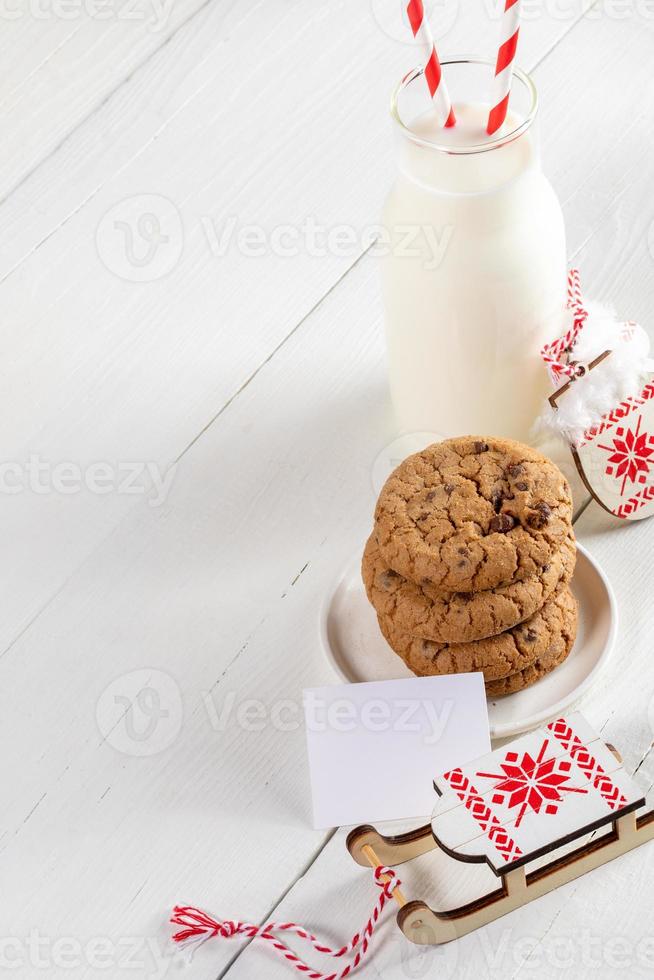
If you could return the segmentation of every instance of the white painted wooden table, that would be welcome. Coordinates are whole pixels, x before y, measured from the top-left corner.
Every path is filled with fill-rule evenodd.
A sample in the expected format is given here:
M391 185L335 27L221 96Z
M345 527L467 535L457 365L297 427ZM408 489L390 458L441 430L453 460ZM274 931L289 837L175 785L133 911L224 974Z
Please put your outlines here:
M1 805L0 810L0 975L58 978L274 978L291 975L263 949L234 941L208 943L184 970L172 957L165 919L173 902L186 901L250 921L294 917L341 940L366 918L375 887L344 851L344 833L313 832L299 698L303 687L335 680L316 639L318 610L325 588L366 531L373 502L371 469L378 452L397 435L386 389L376 263L367 251L392 168L387 93L415 59L400 30L395 1L182 0L36 5L25 2L0 12L0 252L2 367L0 430L2 542L0 642ZM580 264L588 292L651 327L654 298L652 243L653 11L644 3L543 2L529 5L519 55L541 90L544 165L565 207L571 259ZM389 916L381 930L378 951L359 976L381 978L650 975L654 964L654 847L646 847L456 944L424 951L406 945ZM578 535L610 574L621 606L620 638L613 664L581 707L616 746L645 790L654 782L651 555L654 523L619 526L591 504L577 522ZM408 894L452 905L492 884L485 869L454 867L438 854L402 872ZM491 49L496 31L487 3L447 0L434 10L444 52ZM342 225L355 231L327 244L314 231Z

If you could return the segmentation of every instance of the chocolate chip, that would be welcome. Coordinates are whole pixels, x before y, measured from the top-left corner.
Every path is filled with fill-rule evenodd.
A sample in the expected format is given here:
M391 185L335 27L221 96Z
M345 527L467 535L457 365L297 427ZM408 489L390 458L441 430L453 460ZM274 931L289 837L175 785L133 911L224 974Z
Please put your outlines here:
M494 490L491 495L491 502L493 506L496 513L499 513L504 499L503 493L499 490Z
M432 489L426 496L426 498L427 502L431 502L435 499L436 495L436 491Z
M523 632L523 636L526 641L532 643L537 640L537 634L533 629L528 629Z
M491 531L494 532L505 533L512 529L515 525L515 519L509 514L497 514L491 521L489 526Z
M449 484L445 484L444 489L445 491L448 495L452 493L455 489L455 485L448 483Z
M419 521L423 521L429 517L430 515L428 511L424 511L419 515L418 519Z
M546 563L543 567L543 572L546 573L550 570L551 566L551 564L550 563Z
M381 576L381 583L383 588L388 589L392 587L400 576L394 571L389 569L383 572Z
M489 446L486 442L478 441L474 443L475 453L479 454L485 452L489 451Z
M507 467L506 472L510 478L514 479L522 473L524 472L524 467L520 464L512 464Z
M519 482L515 484L515 489L519 491L527 491L528 489L528 483L524 481Z
M465 547L459 547L456 552L460 555L468 556L469 554L468 549Z
M528 525L534 529L543 529L547 524L551 515L551 508L544 502L540 502L532 513L528 516L527 521Z
M459 593L459 597L462 602L467 603L472 601L474 594L469 592L463 592Z
M456 567L461 569L467 567L467 561L463 560L462 560L458 562Z

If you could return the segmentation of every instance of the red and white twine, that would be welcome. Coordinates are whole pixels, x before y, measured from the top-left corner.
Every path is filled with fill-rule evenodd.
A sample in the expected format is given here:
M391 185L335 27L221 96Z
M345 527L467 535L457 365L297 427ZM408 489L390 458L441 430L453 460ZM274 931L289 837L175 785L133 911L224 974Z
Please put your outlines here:
M499 47L497 55L492 95L492 106L488 117L487 132L491 135L495 133L505 121L508 109L514 61L517 47L520 26L521 0L505 0L505 4L502 18Z
M429 25L425 15L422 0L408 0L407 11L409 21L414 37L421 42L425 52L426 58L424 66L424 74L440 124L446 127L452 127L455 123L455 117L447 89L443 79L441 67Z
M583 372L583 368L570 359L575 344L588 316L588 312L584 306L580 285L579 271L573 268L568 274L568 295L567 308L572 311L573 322L569 330L560 338L543 346L540 355L547 366L555 386L559 385L563 377L570 379L577 377Z
M316 937L298 924L291 922L270 922L262 926L248 923L214 919L206 913L194 907L178 906L174 907L171 924L183 927L171 937L177 943L183 946L198 946L211 938L229 938L240 935L251 939L258 938L268 942L272 948L298 970L311 980L341 980L351 974L359 965L368 951L370 940L379 922L380 916L387 902L392 899L392 892L402 884L393 871L379 865L374 872L376 882L381 890L376 904L364 928L353 936L349 943L336 950L319 941ZM338 972L324 973L314 970L292 951L275 933L289 933L309 942L318 953L337 958L341 958L356 951L354 959Z

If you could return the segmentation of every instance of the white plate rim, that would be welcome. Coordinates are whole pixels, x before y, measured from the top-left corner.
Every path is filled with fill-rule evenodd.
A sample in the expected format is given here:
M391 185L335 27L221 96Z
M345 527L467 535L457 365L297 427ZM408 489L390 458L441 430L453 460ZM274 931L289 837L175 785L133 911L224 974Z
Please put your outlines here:
M618 628L618 605L614 590L606 574L599 563L581 543L576 541L577 550L588 562L600 580L607 595L609 611L609 627L607 636L602 652L594 666L573 690L550 706L519 721L490 725L490 735L492 739L498 739L528 731L549 720L580 700L587 691L599 673L604 669L614 650ZM345 673L336 660L329 641L328 628L329 612L337 592L349 570L354 558L352 557L341 569L323 598L319 613L319 630L321 646L330 664L344 683L354 683Z

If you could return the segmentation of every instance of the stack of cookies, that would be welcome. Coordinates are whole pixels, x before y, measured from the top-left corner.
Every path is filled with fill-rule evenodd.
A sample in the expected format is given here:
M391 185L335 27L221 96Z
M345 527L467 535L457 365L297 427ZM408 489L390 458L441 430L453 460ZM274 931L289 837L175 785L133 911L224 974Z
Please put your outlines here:
M483 671L489 697L509 694L529 686L563 662L571 650L576 635L577 603L569 587L576 560L570 489L561 471L548 459L526 445L500 438L461 437L435 444L406 459L388 478L377 501L374 528L363 555L362 574L368 597L376 611L380 628L389 645L416 675Z

